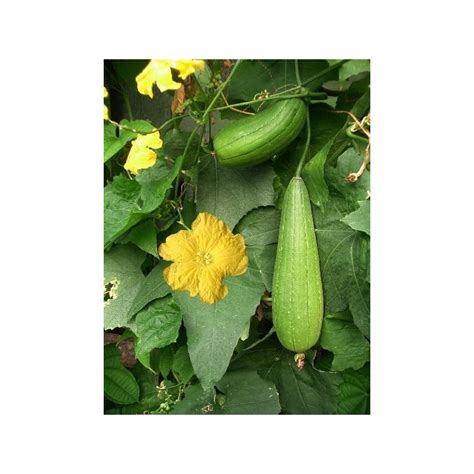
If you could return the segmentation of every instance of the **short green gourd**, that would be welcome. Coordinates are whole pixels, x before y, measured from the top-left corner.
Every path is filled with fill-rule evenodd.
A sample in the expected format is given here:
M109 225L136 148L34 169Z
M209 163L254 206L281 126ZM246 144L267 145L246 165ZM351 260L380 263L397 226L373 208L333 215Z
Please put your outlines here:
M256 165L271 158L278 153L284 150L299 134L304 126L306 116L304 100L297 98L276 100L266 109L252 116L243 118L232 123L218 132L213 141L215 152L221 165L229 167L248 167Z
M289 350L304 356L302 353L314 346L320 335L323 318L323 292L317 243L309 196L302 177L294 177L286 190L283 203L273 281L272 306L273 320L277 335L282 345Z

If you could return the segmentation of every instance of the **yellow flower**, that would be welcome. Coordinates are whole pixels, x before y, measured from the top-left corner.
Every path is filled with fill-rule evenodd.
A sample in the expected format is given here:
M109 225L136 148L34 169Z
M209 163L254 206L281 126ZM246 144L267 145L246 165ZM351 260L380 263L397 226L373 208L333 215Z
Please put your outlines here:
M138 134L136 139L132 141L132 146L126 161L124 168L134 175L138 174L138 170L148 168L154 165L156 161L156 154L152 149L156 149L161 148L163 143L161 139L158 131L145 135Z
M109 118L108 109L106 105L104 103L104 120L108 120ZM104 86L104 98L107 98L109 94L108 93L107 89Z
M200 60L168 60L152 59L145 68L136 78L138 91L142 94L153 98L153 86L155 83L161 92L168 90L176 90L182 87L180 83L173 81L171 68L175 69L179 71L179 77L185 79L197 69L204 69L204 61Z
M202 70L205 65L204 61L200 60L172 60L169 65L174 69L178 70L180 74L179 75L182 79L186 79L190 75L194 73L197 69Z
M189 291L191 296L199 295L203 302L212 304L224 298L229 291L223 284L223 278L231 275L235 276L247 272L248 259L245 253L245 245L243 237L239 234L233 235L225 223L212 215L204 212L199 214L192 225L192 230L188 231L183 230L168 237L165 242L158 247L161 258L175 262L164 270L164 278L173 290Z

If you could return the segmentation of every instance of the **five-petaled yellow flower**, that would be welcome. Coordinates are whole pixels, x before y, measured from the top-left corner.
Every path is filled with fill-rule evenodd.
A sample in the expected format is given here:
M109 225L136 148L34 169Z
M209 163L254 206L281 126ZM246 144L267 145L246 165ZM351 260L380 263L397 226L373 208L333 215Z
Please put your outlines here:
M204 61L200 60L170 60L152 59L145 68L136 78L138 91L142 94L153 98L153 86L155 83L161 92L168 90L176 90L182 87L180 83L173 81L171 68L176 69L179 73L180 78L185 79L197 70L203 69L205 65Z
M158 247L161 258L175 262L164 270L164 278L173 290L189 291L191 296L199 295L203 302L212 304L224 298L229 291L223 284L223 278L230 275L237 276L246 272L248 265L248 258L245 252L245 245L243 237L239 234L234 235L224 222L210 214L203 212L198 215L192 225L192 230L183 230L168 237L165 242Z
M156 161L157 155L152 149L156 149L161 148L163 144L158 131L145 135L138 134L137 138L131 142L132 146L126 161L124 168L134 175L138 174L138 170L148 168L154 165Z
M108 120L109 118L108 109L106 105L104 103L104 120ZM108 92L104 85L104 98L107 98L109 94L108 93Z

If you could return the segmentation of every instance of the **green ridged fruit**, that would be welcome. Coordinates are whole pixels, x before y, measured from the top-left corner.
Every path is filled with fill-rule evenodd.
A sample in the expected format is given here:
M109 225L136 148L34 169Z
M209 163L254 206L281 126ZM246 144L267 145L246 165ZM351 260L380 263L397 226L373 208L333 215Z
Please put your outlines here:
M298 353L302 353L315 345L320 335L324 312L322 284L317 243L309 196L303 180L299 177L293 177L286 191L283 203L273 281L272 303L273 321L277 335L282 345L289 350Z
M252 116L246 117L236 121L219 131L214 139L214 149L221 164L228 167L247 167L256 165L271 158L276 154L284 150L300 133L306 120L306 110L305 103L299 98L276 100L266 109Z

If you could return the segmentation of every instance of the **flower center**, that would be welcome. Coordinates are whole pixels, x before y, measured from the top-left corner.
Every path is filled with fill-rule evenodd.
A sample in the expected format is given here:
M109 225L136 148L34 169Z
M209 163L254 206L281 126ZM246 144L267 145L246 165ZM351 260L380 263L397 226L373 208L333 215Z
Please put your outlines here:
M202 265L206 266L212 263L213 261L211 254L204 251L198 251L196 255L194 261Z

